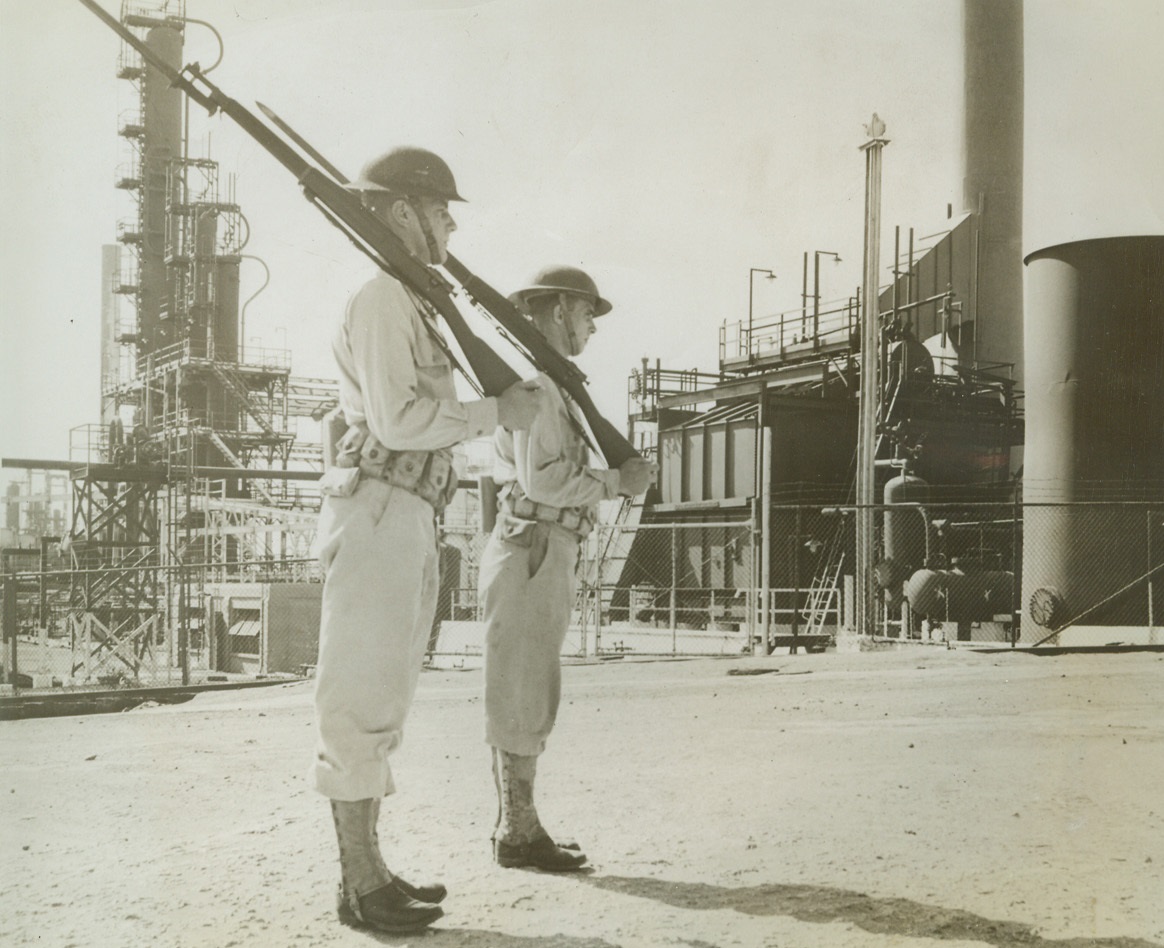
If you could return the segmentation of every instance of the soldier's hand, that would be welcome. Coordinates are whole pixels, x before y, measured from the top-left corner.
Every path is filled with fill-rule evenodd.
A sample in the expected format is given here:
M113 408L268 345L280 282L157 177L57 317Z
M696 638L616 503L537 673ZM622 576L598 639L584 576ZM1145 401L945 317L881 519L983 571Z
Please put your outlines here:
M619 493L628 496L635 496L645 491L654 480L657 472L657 465L643 458L636 456L627 460L618 468L619 474Z
M501 426L511 431L529 428L545 400L545 392L536 380L516 382L508 388L497 398L498 408L498 421Z

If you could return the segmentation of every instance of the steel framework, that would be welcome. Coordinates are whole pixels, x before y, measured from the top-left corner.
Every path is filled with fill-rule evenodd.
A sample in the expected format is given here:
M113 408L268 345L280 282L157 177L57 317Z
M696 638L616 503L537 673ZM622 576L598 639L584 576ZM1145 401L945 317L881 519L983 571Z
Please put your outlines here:
M72 568L70 599L76 635L79 631L86 644L72 670L74 675L84 668L88 676L110 664L136 681L142 664L159 644L156 620L161 600L159 492L165 481L164 471L143 467L129 468L97 463L73 471L72 529L68 544Z

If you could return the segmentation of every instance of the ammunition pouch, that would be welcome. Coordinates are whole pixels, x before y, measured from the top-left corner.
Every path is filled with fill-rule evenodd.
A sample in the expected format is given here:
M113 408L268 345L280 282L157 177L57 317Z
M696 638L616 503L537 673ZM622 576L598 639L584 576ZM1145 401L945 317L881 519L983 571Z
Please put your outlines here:
M388 449L370 434L364 424L350 426L336 445L335 464L337 469L358 469L359 477L372 477L401 488L420 497L431 505L436 513L442 512L455 494L458 484L451 451L447 449L431 451L396 451Z
M499 502L499 511L517 520L544 522L556 524L581 539L587 537L594 527L594 520L591 510L587 507L557 507L532 501L514 483Z

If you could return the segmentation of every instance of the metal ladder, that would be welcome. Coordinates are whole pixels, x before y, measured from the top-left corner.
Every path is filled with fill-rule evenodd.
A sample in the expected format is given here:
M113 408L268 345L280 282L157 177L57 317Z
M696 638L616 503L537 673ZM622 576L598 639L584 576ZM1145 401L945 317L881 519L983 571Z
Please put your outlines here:
M843 545L837 541L831 544L832 549L823 568L814 577L803 615L806 623L805 635L822 635L829 615L836 612L838 628L841 622L840 611L838 581L843 567L845 556Z
M625 556L614 559L610 557L611 549L621 534L620 528L625 525L635 504L635 498L623 497L611 523L596 528L604 534L600 540L589 570L582 576L578 588L579 625L584 629L592 625L596 600L591 591L597 588L602 590L602 609L606 608L614 590L603 580L611 568L612 564L625 559Z

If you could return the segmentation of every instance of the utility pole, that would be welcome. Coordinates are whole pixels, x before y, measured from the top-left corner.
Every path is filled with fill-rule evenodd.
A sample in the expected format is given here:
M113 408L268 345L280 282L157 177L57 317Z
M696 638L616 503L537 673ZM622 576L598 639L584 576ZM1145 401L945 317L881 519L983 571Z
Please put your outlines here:
M858 635L869 636L875 633L876 601L872 583L872 570L876 557L875 516L875 464L879 394L878 375L878 356L880 340L878 279L880 246L882 150L886 143L884 122L874 112L871 123L864 128L870 139L861 147L866 157L866 180L863 288L862 292L859 415L856 490L856 597L857 601L856 630Z

